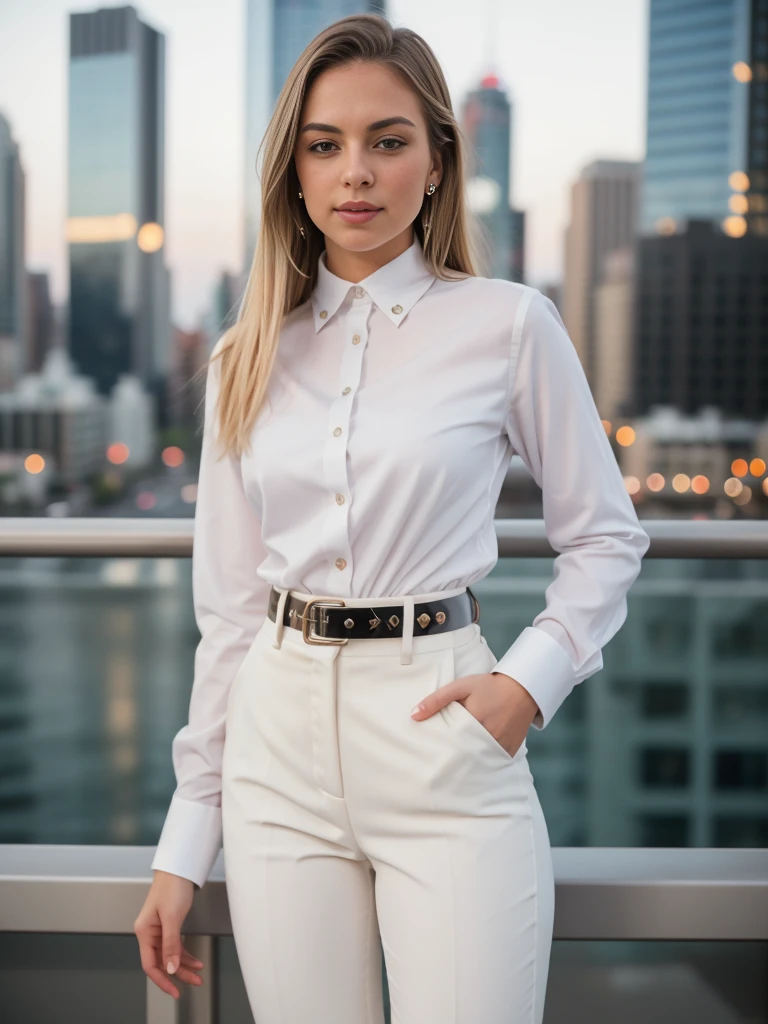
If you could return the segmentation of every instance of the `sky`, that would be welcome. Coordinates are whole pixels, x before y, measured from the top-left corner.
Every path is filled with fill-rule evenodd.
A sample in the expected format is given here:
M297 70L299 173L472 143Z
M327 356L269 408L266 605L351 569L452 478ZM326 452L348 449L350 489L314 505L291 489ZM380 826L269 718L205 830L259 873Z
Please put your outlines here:
M497 73L513 104L512 204L526 211L526 282L537 287L561 278L570 186L584 166L597 158L642 160L645 151L648 0L482 0L478 3L454 0L389 0L389 20L420 33L434 50L444 70L457 117L465 95L487 72ZM209 306L214 283L222 270L239 271L243 240L244 0L143 0L134 4L141 18L167 36L166 259L171 270L174 323L190 330ZM30 269L50 272L54 301L66 298L68 273L64 226L66 214L68 13L98 8L59 0L2 0L0 7L0 105L20 146L27 187L27 262Z

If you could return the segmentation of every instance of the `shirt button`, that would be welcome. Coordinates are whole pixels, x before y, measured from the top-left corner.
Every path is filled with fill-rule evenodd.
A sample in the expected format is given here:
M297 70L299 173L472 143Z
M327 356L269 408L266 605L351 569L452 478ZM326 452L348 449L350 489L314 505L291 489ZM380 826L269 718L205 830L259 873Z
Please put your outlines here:
M351 392L351 387L348 386L343 389L342 394L345 395Z
M338 505L343 505L345 501L344 495L339 493L337 494L336 495L336 501Z
M320 318L324 319L326 318L328 314L327 310L321 310L319 314Z
M354 336L353 334L352 340L353 344L357 344L359 343L361 339L359 335L355 334Z
M364 294L364 290L361 286L356 286L355 289L355 296L359 298L360 296L361 298Z
M339 436L342 432L342 428L340 427L336 427L333 432L334 436Z
M336 559L335 564L339 570L343 570L347 564L345 559L340 557Z
M392 307L392 312L396 314L398 314L402 313L402 309L403 309L401 305L398 304Z

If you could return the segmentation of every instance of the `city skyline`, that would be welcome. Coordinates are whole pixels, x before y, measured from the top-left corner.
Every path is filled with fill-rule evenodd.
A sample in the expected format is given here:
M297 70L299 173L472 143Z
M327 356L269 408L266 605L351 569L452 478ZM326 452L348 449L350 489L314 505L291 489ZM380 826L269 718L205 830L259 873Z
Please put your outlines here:
M495 72L508 90L516 112L512 203L527 212L527 280L536 286L561 277L569 184L588 161L602 157L641 160L644 152L647 0L629 0L618 10L606 0L589 0L576 10L561 0L543 0L534 13L520 3L479 18L477 33L468 33L465 7L449 3L436 20L425 3L389 3L391 22L418 30L433 47L445 71L457 116L467 92L487 73ZM180 327L197 325L221 270L238 270L243 241L242 176L244 89L244 2L235 0L192 10L180 0L149 0L135 5L140 17L168 36L168 91L167 260L173 275L173 318ZM33 9L19 0L7 0L0 14L0 108L11 122L27 176L27 264L30 269L50 271L54 301L61 302L66 293L66 105L67 21L69 13L97 8L55 0L38 0ZM492 17L494 50L486 42Z

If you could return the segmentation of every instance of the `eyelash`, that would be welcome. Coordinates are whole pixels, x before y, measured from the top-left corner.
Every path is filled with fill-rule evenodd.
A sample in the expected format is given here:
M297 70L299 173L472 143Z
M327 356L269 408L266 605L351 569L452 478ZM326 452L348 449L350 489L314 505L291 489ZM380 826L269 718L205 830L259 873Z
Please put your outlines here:
M389 141L398 142L398 146L393 148L385 148L384 151L391 152L396 152L408 144L399 139L392 137L387 137L378 141L380 142ZM309 151L317 152L321 155L325 155L333 151L321 151L315 148L320 145L330 144L336 145L329 140L320 140L308 147Z

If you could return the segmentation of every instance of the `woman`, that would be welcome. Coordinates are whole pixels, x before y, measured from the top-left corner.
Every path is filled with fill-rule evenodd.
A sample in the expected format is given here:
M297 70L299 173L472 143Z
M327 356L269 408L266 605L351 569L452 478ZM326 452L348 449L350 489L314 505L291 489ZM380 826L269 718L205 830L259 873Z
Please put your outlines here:
M162 990L179 997L168 975L199 985L201 964L184 951L179 936L196 887L204 885L222 842L234 936L251 1008L258 1024L382 1024L382 946L394 1018L402 1024L526 1024L542 1020L553 927L554 883L548 835L527 759L527 728L544 729L572 687L602 667L600 648L619 628L647 545L572 344L552 303L533 287L475 276L468 235L462 143L441 69L423 38L376 15L359 15L333 23L304 50L282 91L265 138L262 229L238 322L219 339L209 364L193 555L194 602L200 633L188 721L172 743L177 785L153 862L154 881L136 925L143 968ZM487 575L498 558L493 514L510 458L517 451L542 489L548 537L560 554L545 608L499 660L485 643L471 584Z

